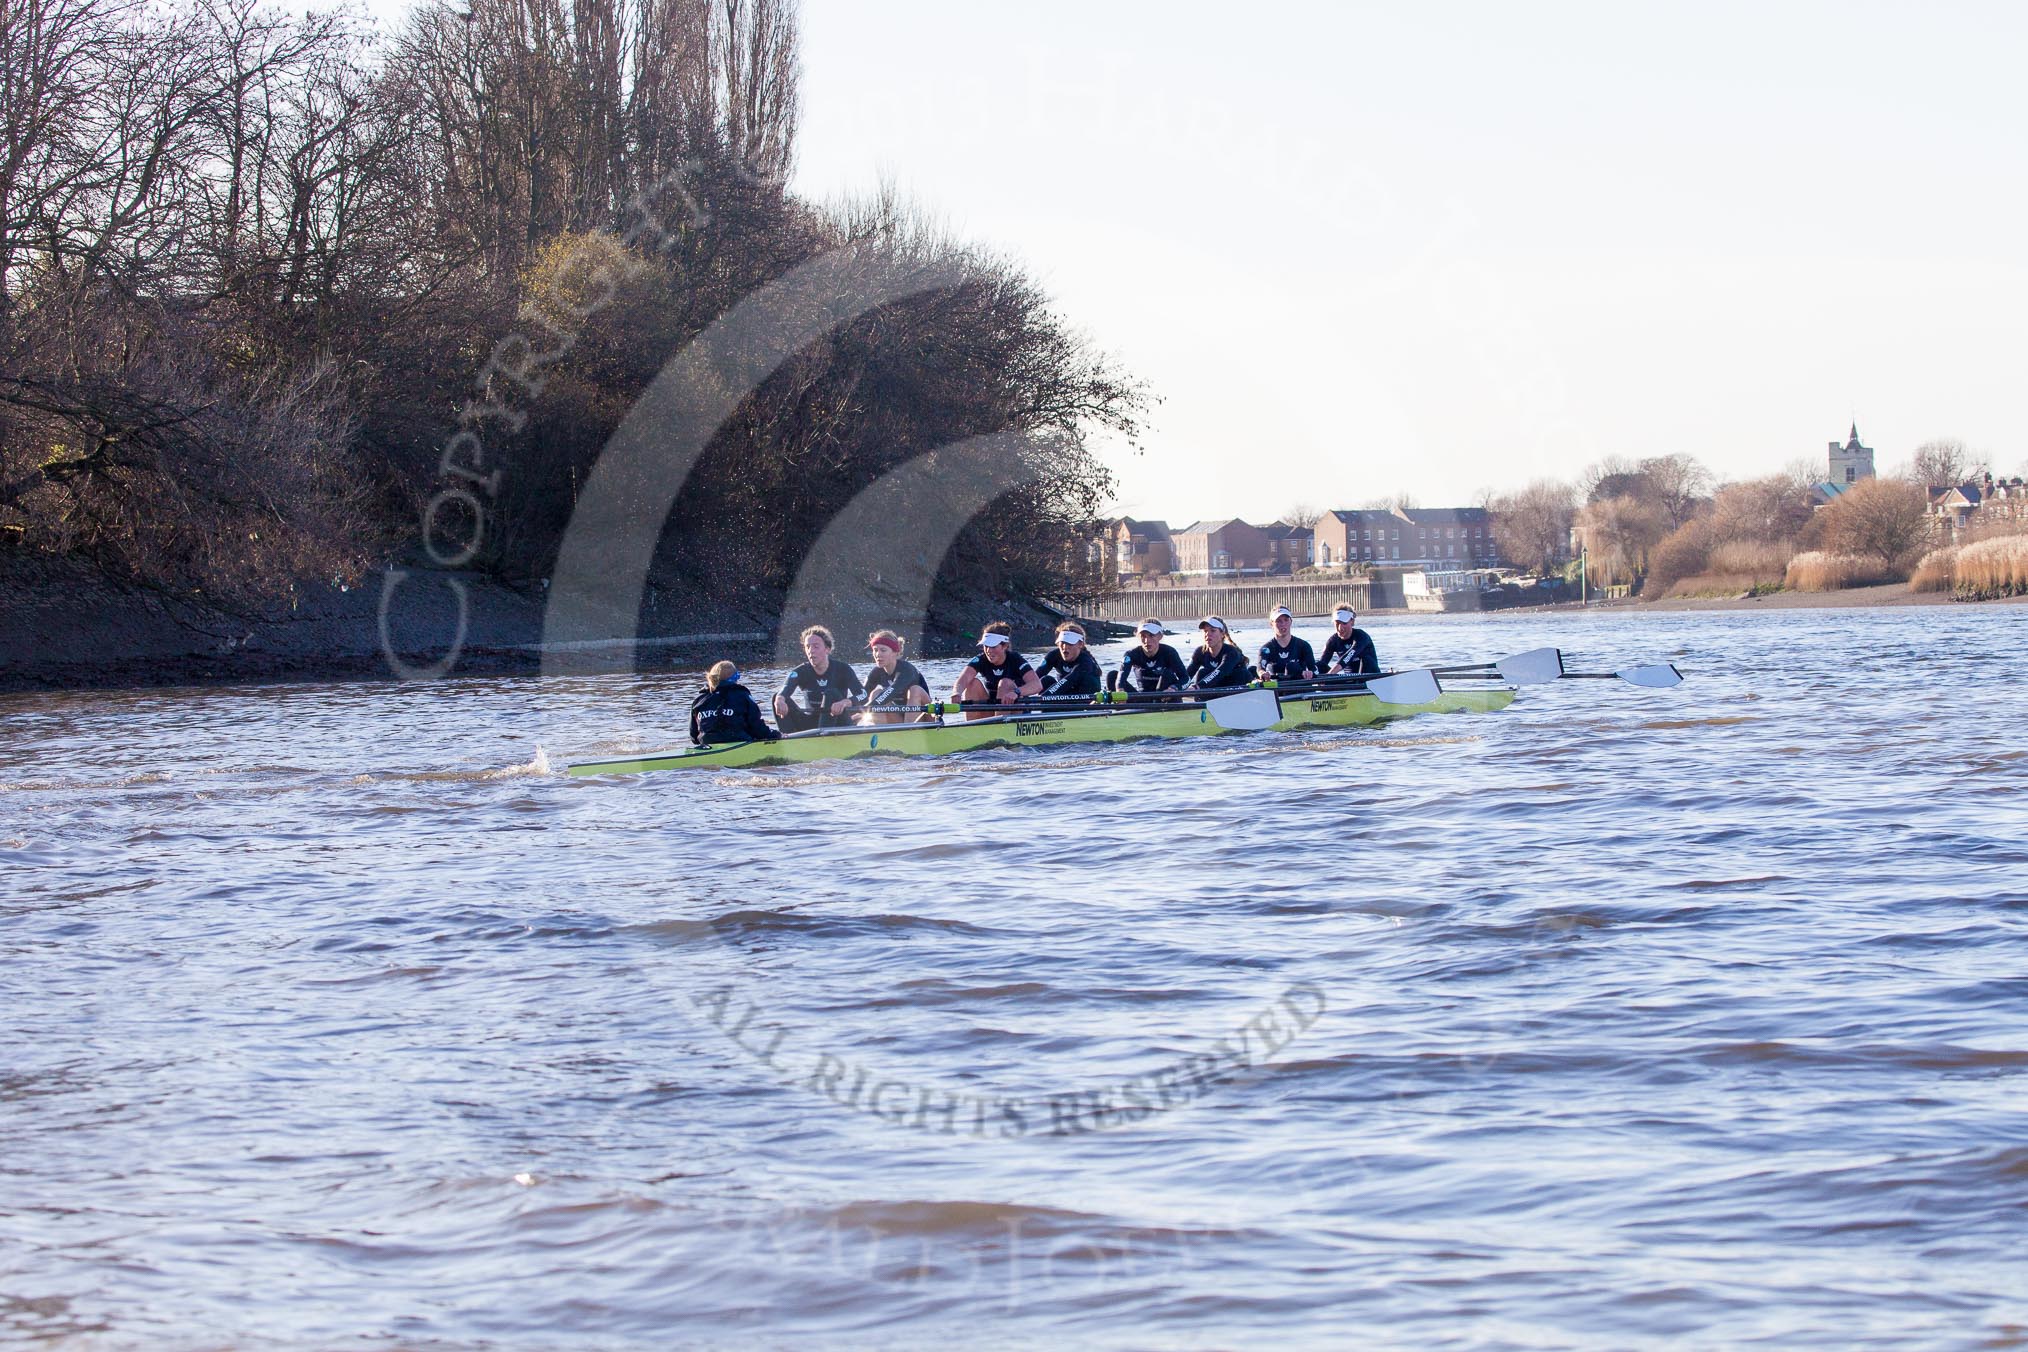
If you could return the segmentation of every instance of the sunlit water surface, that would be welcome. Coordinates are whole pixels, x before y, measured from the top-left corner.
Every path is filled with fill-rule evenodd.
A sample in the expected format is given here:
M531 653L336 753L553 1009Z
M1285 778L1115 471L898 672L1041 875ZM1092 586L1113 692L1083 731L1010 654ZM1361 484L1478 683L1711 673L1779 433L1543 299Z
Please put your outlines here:
M2028 607L1377 622L1390 664L1484 657L1560 642L1578 667L1666 658L1691 676L1670 693L1588 681L1525 690L1511 710L1349 730L579 782L546 765L681 740L687 675L15 696L0 699L0 1337L67 1337L81 1346L893 1345L962 1335L968 1345L1235 1346L1272 1332L1291 1346L2020 1345L2028 1341L2028 703L2022 681Z

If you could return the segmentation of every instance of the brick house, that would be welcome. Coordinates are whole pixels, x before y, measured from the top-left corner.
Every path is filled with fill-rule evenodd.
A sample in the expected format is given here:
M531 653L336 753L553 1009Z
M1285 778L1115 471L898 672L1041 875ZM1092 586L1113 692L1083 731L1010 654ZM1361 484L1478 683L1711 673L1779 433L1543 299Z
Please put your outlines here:
M1393 561L1401 558L1401 531L1408 523L1396 512L1376 509L1330 510L1320 517L1314 529L1315 567L1341 569L1350 566Z
M1172 536L1165 520L1139 520L1123 517L1111 524L1111 538L1115 573L1120 579L1170 573L1174 565Z
M1430 564L1457 568L1505 566L1494 537L1492 514L1483 507L1381 510L1377 509L1339 510L1325 513L1316 526L1316 566L1323 568Z
M1277 555L1263 529L1235 519L1200 521L1172 533L1174 572L1201 575L1266 570L1271 567Z
M1413 544L1415 561L1459 568L1502 567L1506 562L1500 557L1490 511L1481 507L1409 509L1402 513L1407 525L1403 532L1404 542Z
M1314 528L1295 526L1280 520L1259 528L1267 538L1269 546L1268 571L1278 573L1292 573L1309 566L1314 559Z
M2028 520L2028 482L2018 476L2012 479L1996 479L1989 471L1979 479L1952 486L1930 486L1928 512L1933 533L1947 543L1965 532L1983 527L2017 524Z

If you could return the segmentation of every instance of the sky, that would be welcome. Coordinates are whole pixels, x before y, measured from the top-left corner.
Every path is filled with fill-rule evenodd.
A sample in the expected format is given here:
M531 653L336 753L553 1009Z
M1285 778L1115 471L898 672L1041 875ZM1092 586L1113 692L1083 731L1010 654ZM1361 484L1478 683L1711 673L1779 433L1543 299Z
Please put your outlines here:
M2028 408L2017 395L2028 363L2028 86L2016 69L2028 43L2028 7L2008 4L1344 4L1289 0L1248 13L1231 4L1089 0L805 0L803 107L794 186L819 199L869 193L887 179L954 231L1020 261L1055 298L1065 319L1142 380L1156 398L1139 448L1107 442L1122 511L1177 521L1232 513L1268 520L1295 503L1342 508L1404 491L1426 506L1457 504L1613 455L1693 454L1725 479L1772 472L1858 427L1886 470L1930 437L1959 437L2010 473L2028 463Z
M1124 510L1176 519L1232 511L1259 519L1298 501L1338 507L1404 491L1433 506L1544 475L1568 476L1600 456L1692 453L1724 477L1747 477L1823 451L1853 420L1886 467L1932 436L1958 436L2009 468L2028 460L2028 408L2017 395L2028 356L2028 86L2017 75L2028 9L2011 5L1281 4L1246 14L1230 4L814 0L804 8L805 103L796 184L817 197L867 191L885 174L963 235L1000 247L1035 271L1074 322L1159 395L1140 456L1114 448Z

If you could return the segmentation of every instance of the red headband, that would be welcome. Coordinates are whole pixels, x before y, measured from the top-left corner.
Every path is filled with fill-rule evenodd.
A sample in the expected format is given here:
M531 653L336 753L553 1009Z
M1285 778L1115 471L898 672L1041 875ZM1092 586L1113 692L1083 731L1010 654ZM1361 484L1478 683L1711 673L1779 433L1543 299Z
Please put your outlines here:
M875 637L870 642L870 647L884 647L897 653L902 650L899 641L885 636Z

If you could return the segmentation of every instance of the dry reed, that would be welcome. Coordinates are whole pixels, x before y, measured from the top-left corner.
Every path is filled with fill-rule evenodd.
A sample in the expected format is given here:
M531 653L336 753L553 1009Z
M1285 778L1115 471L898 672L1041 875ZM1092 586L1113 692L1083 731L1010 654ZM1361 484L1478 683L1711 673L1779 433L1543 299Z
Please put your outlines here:
M1650 582L1654 595L1666 597L1734 596L1742 593L1780 589L1796 547L1792 542L1742 539L1711 542L1708 524L1698 520L1675 533L1652 555Z
M1711 550L1707 572L1716 575L1743 575L1753 582L1776 582L1784 579L1789 563L1797 552L1793 544L1783 541L1772 542L1738 539L1720 543Z
M1957 552L1954 571L1955 589L1962 594L1984 597L2002 596L2028 593L2028 536L2015 535L1984 540L1963 546Z
M1910 579L1910 589L1919 592L1945 592L1954 590L1956 583L1955 565L1960 550L1952 545L1928 552L1924 555Z
M1793 591L1824 592L1902 580L1902 576L1888 561L1876 556L1810 551L1794 555L1786 570L1784 585Z

